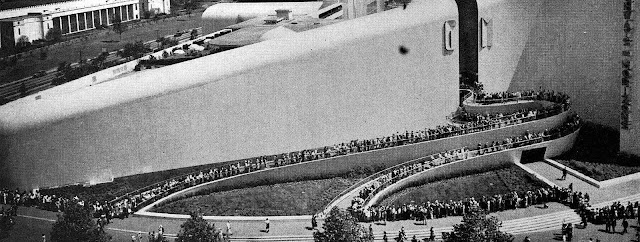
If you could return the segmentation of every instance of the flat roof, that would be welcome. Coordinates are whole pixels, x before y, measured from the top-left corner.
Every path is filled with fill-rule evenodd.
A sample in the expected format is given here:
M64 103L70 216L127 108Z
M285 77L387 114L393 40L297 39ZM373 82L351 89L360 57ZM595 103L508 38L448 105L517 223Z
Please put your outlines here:
M289 20L285 20L275 24L265 24L265 20L273 16L266 16L252 19L226 27L235 30L228 34L219 37L212 40L210 44L221 46L243 46L260 42L262 35L269 31L281 26L296 32L301 32L333 24L343 20L333 20L319 19L306 16L297 16L293 19Z

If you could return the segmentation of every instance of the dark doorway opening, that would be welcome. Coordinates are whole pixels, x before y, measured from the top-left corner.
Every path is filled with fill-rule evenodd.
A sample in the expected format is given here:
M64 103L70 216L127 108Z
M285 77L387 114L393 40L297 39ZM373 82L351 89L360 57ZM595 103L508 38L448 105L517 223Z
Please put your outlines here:
M521 163L524 164L541 161L544 160L544 155L546 151L546 147L540 147L542 148L537 148L523 151L521 157Z
M459 57L460 87L466 89L474 86L478 79L477 75L478 71L478 61L479 43L478 39L479 31L479 27L478 8L476 0L456 0L458 9L459 23Z

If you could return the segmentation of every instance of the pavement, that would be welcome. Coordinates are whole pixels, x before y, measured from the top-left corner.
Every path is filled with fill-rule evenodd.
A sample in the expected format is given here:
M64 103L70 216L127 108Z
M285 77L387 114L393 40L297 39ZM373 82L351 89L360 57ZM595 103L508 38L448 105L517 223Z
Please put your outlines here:
M561 241L559 234L562 222L579 223L580 218L573 210L559 203L549 203L549 208L534 206L524 209L510 210L490 214L504 222L501 230L513 234L516 241L521 241L527 236L533 241ZM572 183L575 190L586 192L590 194L593 206L598 207L609 205L613 201L640 201L640 180L635 180L600 189L593 186L569 174L566 180L559 180L562 171L544 162L526 163L527 167L558 185L565 187ZM310 220L300 220L271 221L269 234L264 231L264 221L231 221L232 241L312 241L313 230L310 229ZM115 219L106 227L109 234L113 236L114 241L131 241L131 235L143 234L143 241L147 241L146 236L149 231L157 230L160 224L164 226L167 235L175 237L185 219L155 218L136 216L124 219ZM16 218L16 225L10 233L10 237L1 241L42 241L42 233L49 237L50 227L55 220L57 213L39 210L34 208L21 207ZM372 226L376 240L380 242L383 232L388 232L389 239L395 237L403 226L409 238L415 235L420 239L428 237L430 228L434 227L438 240L443 232L450 231L454 224L460 223L462 217L448 217L443 219L428 220L426 225L413 220L389 222L385 224L363 223L365 227ZM604 225L596 225L590 224L585 228L577 227L574 231L574 241L586 241L590 238L606 241L637 241L635 236L638 225L638 220L630 220L630 226L629 233L625 234L604 232ZM213 220L214 225L226 231L226 221ZM318 220L320 227L323 220Z

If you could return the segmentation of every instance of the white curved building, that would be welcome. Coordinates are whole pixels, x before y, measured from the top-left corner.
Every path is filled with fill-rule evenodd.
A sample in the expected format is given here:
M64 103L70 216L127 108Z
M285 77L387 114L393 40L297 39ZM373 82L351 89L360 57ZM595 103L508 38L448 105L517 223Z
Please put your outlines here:
M245 21L253 18L271 15L275 15L277 10L283 9L290 10L294 16L302 16L300 15L315 16L323 4L323 1L314 1L312 2L253 2L231 3L221 3L213 5L206 9L202 16L203 19L213 21L216 28L214 29L221 29L227 26Z
M38 101L32 95L0 107L0 185L28 188L54 186L80 182L97 182L116 177L329 145L354 139L377 137L401 131L431 127L444 122L444 117L456 109L458 92L457 7L452 0L429 0L404 10L398 9L262 42L162 68L139 72L119 79L60 95L43 95Z

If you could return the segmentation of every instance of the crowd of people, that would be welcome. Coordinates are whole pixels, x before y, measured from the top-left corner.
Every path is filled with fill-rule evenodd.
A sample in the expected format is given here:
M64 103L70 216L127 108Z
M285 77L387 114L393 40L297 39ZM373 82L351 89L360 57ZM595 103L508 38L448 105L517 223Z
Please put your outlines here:
M161 184L134 192L115 200L114 205L117 211L124 210L123 212L116 212L116 214L126 214L129 207L134 211L166 195L186 188L195 185L218 179L263 169L282 166L342 155L426 141L481 131L534 120L556 114L565 111L567 107L561 106L554 106L541 110L519 111L513 114L501 115L492 118L476 118L478 121L471 121L461 126L454 125L440 126L434 129L429 129L413 132L407 131L403 134L396 134L386 137L367 140L357 140L319 149L299 151L270 156L264 156L226 164L208 170L167 181ZM528 140L527 138L538 137L538 135L533 135L511 142L516 144L521 140ZM485 147L486 151L480 151L484 153L491 151L492 147ZM446 151L443 155L446 159ZM493 145L498 146L495 142Z
M605 206L601 208L594 208L589 206L589 204L580 204L579 208L579 212L582 218L585 225L587 221L597 224L606 224L606 232L615 232L616 220L620 220L633 219L637 218L640 219L640 215L638 210L640 205L640 202L636 201L635 203L627 202L626 205L619 202L614 202L609 206ZM583 197L579 197L576 199L584 199Z
M474 102L484 104L498 103L507 101L522 100L542 100L557 103L569 105L570 103L570 99L568 95L562 92L558 92L546 90L527 90L529 91L513 92L506 92L484 93L483 92L476 94Z
M74 196L54 194L46 190L22 191L5 189L0 191L1 204L10 204L24 206L34 206L45 210L56 211L63 211L66 205L71 202L80 204L91 211L101 224L108 224L113 218L125 218L139 209L171 193L199 184L236 175L264 169L354 153L427 141L492 129L534 120L550 116L567 110L569 102L567 96L561 93L545 92L537 92L535 97L539 100L547 100L563 105L553 105L547 108L539 110L523 110L506 115L500 114L480 116L467 115L464 124L439 126L433 129L429 129L400 133L385 137L363 140L356 140L331 146L269 156L263 156L242 161L227 162L215 167L175 178L130 192L110 201L91 200ZM432 156L427 164L421 164L422 169L427 169L434 165L438 165L458 159L460 155L468 156L468 149L463 148L458 150L445 152ZM478 152L486 153L499 150L506 144L518 145L521 141L546 138L549 134L530 134L511 140L482 145ZM394 179L418 171L418 164L414 164L416 169L408 169L404 171L394 170L390 174ZM534 92L525 92L524 97L528 97Z
M441 218L452 216L462 216L473 208L480 208L489 212L495 212L513 209L526 208L535 205L540 205L547 206L546 203L551 202L558 202L567 204L571 204L571 197L578 193L569 188L556 187L547 188L541 188L531 191L518 192L514 191L506 194L500 194L478 198L471 197L455 201L451 200L447 201L429 201L418 204L411 204L380 206L373 206L355 214L362 222L380 222L406 220L410 220L423 221L426 225L426 220Z
M513 148L540 142L575 131L579 126L580 120L578 116L574 115L567 120L562 126L536 134L527 131L524 135L505 139L501 142L493 142L484 146L479 144L477 150L470 150L466 147L458 149L435 154L425 159L407 162L385 170L376 178L367 184L352 201L351 206L351 210L357 216L362 218L370 217L375 212L368 208L364 207L375 194L390 185L402 179L425 170L459 160L467 159L476 156ZM575 201L579 201L576 197Z

